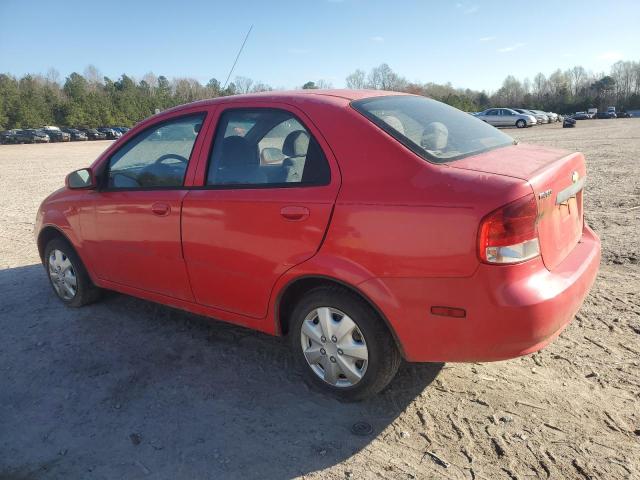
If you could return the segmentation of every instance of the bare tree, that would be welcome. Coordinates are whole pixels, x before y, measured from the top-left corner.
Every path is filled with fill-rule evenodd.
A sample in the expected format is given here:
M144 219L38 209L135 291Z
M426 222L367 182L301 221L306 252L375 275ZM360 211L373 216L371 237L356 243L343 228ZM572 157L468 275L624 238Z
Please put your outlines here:
M152 72L148 72L143 76L142 80L146 82L149 86L152 92L158 85L158 77Z
M534 78L533 83L533 92L537 99L540 100L547 90L547 81L545 75L539 72Z
M60 75L59 71L52 67L47 70L46 78L46 81L50 84L60 85Z
M240 76L236 76L233 83L234 83L236 89L236 93L242 94L249 93L254 83L252 79L246 77Z
M570 79L571 93L574 97L576 97L585 83L587 79L587 75L585 69L581 66L575 66L568 71L568 78Z
M321 79L315 82L316 88L321 89L329 89L333 88L333 86L331 82L323 79Z
M98 68L90 64L84 70L83 76L87 81L90 89L94 91L98 88L98 86L102 85L102 81L103 77L101 73Z
M352 89L361 89L365 88L366 84L366 73L362 70L358 69L346 77L346 84L347 88Z

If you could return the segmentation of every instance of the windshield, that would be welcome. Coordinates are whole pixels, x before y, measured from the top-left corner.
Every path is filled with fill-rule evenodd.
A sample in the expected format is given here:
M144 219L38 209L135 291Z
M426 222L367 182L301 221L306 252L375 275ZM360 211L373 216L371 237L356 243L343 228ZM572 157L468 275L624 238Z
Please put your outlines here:
M414 152L427 160L436 163L446 163L492 149L514 144L514 140L504 133L471 115L434 100L418 96L386 96L359 100L351 103L354 108Z

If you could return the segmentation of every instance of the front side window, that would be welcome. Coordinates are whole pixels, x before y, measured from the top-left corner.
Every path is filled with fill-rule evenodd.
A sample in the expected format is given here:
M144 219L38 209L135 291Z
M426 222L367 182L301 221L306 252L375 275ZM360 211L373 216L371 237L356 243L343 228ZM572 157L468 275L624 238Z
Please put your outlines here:
M204 114L197 114L170 120L145 130L128 142L110 158L107 174L107 185L108 189L131 188L155 188L182 187L189 159L204 118Z
M351 104L355 109L407 147L425 159L435 163L446 163L492 149L514 144L514 139L479 119L447 105L425 97L404 95L394 95L366 99L355 101Z
M220 117L209 162L207 185L261 186L327 185L330 180L330 170L325 156L312 134L289 112L277 109L265 108L261 109L247 109L227 110Z

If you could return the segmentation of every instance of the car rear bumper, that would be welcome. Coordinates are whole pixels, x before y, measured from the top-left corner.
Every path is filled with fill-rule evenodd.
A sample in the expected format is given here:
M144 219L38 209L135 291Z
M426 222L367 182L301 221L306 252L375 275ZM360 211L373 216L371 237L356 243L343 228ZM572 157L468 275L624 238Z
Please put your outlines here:
M370 296L389 320L407 360L417 362L437 361L452 362L493 361L517 357L540 350L559 335L577 313L596 278L600 260L600 240L590 228L585 226L581 240L568 256L552 271L547 270L540 258L516 265L505 266L481 265L471 278L391 278L370 280L360 285L364 293ZM434 305L461 308L466 311L465 319L432 315L430 310ZM387 290L381 302L376 302L376 295L382 290ZM385 285L381 290L379 282Z

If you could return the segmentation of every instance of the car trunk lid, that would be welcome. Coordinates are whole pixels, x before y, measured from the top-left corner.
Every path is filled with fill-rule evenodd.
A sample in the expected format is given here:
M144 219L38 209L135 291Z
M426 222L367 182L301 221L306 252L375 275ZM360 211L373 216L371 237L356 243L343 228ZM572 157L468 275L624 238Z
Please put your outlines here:
M538 204L538 233L542 258L548 270L553 270L570 252L577 244L582 234L583 222L583 190L586 170L584 156L580 153L572 153L562 150L530 145L514 145L450 163L451 167L484 172L518 178L526 181L531 185Z

